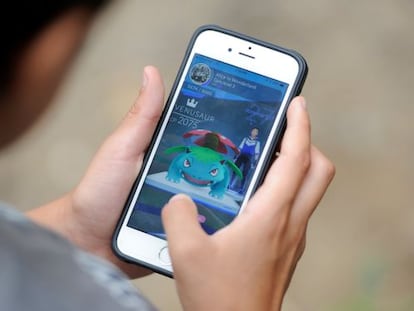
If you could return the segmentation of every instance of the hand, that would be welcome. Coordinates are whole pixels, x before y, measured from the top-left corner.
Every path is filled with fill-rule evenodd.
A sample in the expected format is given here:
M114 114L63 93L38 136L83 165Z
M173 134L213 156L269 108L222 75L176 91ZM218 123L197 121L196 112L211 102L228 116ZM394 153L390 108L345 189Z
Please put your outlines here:
M111 240L116 223L119 217L133 183L141 167L144 154L159 118L163 107L164 97L164 86L158 70L152 67L146 67L144 71L143 86L136 101L127 115L118 128L103 144L95 156L82 180L75 190L64 197L50 204L34 210L28 213L34 220L57 231L82 248L109 260L118 266L131 277L136 277L151 273L143 268L123 262L114 255L111 249Z
M310 142L310 123L304 99L300 97L293 100L288 112L288 124L278 159L273 164L268 172L263 184L249 202L245 210L229 225L210 236L203 231L198 222L196 206L188 197L181 195L174 196L163 210L162 214L167 236L178 291L184 310L280 310L283 299L296 265L304 250L306 228L311 215L321 199L334 175L334 167Z

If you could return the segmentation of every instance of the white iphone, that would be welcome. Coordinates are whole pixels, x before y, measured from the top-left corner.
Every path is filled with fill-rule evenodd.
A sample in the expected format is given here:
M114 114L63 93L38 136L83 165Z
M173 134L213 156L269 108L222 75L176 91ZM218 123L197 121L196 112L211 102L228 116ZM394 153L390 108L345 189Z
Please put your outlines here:
M215 26L202 26L193 36L164 111L154 135L141 170L132 189L114 235L113 248L116 254L124 260L140 264L162 274L173 276L173 271L161 218L161 210L174 194L183 193L189 195L197 205L199 223L208 234L212 234L230 223L242 210L261 182L272 160L285 128L286 112L290 100L301 91L307 72L306 62L297 52L283 48Z

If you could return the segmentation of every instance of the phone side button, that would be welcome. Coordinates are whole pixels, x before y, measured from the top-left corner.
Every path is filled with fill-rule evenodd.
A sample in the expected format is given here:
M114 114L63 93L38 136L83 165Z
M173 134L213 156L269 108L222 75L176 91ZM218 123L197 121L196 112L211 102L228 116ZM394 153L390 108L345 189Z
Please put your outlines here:
M160 251L158 256L160 261L163 265L171 265L171 260L169 254L167 245L160 250Z

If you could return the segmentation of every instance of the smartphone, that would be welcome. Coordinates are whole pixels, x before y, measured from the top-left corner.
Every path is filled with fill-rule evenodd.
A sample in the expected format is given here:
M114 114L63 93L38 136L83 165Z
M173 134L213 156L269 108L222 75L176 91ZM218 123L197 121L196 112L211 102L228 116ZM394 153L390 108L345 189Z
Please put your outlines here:
M171 197L178 193L184 193L190 196L197 205L200 225L208 234L212 234L230 223L242 210L261 182L271 162L285 127L287 107L291 99L300 93L307 74L307 66L303 57L295 51L276 46L217 26L203 26L196 31L191 40L165 108L148 150L141 170L133 186L113 238L113 249L118 256L127 261L137 263L167 276L173 275L166 238L161 219L161 210Z

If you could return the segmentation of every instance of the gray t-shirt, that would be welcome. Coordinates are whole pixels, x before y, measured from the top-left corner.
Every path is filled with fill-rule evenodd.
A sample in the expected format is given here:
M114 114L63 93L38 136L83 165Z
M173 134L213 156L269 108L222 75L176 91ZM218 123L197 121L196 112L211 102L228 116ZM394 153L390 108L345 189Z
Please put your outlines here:
M5 207L0 202L0 310L9 311L45 311L49 310L70 311L94 310L105 311L128 311L135 310L146 311L155 310L148 301L144 299L122 273L109 263L99 258L83 252L58 235L39 226L30 221L23 215L14 210Z

